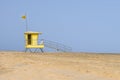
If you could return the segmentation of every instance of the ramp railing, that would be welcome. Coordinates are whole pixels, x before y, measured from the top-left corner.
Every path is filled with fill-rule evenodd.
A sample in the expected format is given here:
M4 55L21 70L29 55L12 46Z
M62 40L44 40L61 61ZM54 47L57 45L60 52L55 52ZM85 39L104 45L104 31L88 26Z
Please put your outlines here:
M63 44L56 42L42 39L43 43L44 41L44 46L50 48L54 49L58 51L67 52L71 52L72 50L72 48Z

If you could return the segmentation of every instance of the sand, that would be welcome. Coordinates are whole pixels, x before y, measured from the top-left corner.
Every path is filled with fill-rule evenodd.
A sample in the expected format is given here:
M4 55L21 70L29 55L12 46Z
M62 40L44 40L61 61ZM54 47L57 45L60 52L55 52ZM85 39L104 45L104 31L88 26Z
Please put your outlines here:
M33 53L15 52L0 52L0 80L120 80L120 54L104 54L86 53Z

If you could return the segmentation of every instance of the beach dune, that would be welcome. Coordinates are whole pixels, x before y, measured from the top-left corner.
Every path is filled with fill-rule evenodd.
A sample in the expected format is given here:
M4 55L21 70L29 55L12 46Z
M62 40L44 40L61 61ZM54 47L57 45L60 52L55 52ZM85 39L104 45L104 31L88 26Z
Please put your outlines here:
M0 80L120 80L120 54L111 54L89 53L33 53L15 52L9 52L1 51L0 54Z

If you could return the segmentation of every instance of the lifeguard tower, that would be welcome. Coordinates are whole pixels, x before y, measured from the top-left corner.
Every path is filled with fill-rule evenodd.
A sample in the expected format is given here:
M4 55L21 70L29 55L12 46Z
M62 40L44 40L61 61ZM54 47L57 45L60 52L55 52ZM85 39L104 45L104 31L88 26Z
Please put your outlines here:
M26 32L24 33L25 39L25 49L26 47L25 51L26 53L29 49L30 52L33 52L34 49L34 52L38 52L38 50L41 50L42 53L43 51L44 46L50 48L54 49L58 51L67 52L69 52L73 49L70 47L66 46L62 44L51 41L45 40L43 41L42 39L39 43L38 39L39 41L39 35L43 34L40 32L36 32L28 31L27 16L26 18L27 15L26 14L22 16L22 19L24 19L26 24Z
M42 39L40 43L38 43L39 35L43 34L40 32L36 32L28 31L24 33L25 39L25 48L26 48L25 52L27 52L29 49L30 53L31 51L32 53L34 48L34 52L38 52L38 49L42 51L40 52L43 52L44 44L43 40Z

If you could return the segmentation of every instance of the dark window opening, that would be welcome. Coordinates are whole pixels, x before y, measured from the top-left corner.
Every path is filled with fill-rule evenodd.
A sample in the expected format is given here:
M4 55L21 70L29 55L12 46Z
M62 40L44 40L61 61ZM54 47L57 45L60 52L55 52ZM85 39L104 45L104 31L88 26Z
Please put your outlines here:
M31 34L28 34L28 45L31 45Z

